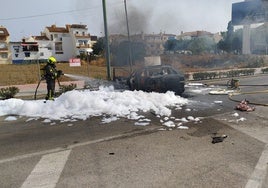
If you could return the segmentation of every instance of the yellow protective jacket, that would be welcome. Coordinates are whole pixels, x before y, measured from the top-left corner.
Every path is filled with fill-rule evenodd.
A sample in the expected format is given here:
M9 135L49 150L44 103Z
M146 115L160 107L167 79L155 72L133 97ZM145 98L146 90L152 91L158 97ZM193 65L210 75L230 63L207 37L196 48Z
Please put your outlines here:
M55 80L58 76L58 72L55 65L53 65L48 63L44 68L45 72L45 76L44 74L46 80Z

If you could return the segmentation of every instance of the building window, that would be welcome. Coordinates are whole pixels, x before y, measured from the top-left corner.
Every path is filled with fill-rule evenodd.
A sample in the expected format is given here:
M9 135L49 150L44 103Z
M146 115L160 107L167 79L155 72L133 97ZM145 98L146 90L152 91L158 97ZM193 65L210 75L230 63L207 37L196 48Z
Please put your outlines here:
M53 42L53 35L51 33L51 39Z
M61 42L56 42L55 45L55 51L63 51L62 44Z
M4 49L7 48L7 44L5 43L0 43L0 49Z
M44 56L44 53L42 52L40 52L40 56Z
M8 58L8 54L6 53L1 53L1 58L6 59Z
M83 45L83 46L88 44L88 40L78 40L78 42L80 46Z
M26 57L30 57L30 52L24 52L25 56Z
M38 51L38 46L36 45L24 45L23 48L24 53L26 51Z
M17 58L19 54L16 53L15 56Z
M17 53L19 53L20 46L13 46L14 51Z

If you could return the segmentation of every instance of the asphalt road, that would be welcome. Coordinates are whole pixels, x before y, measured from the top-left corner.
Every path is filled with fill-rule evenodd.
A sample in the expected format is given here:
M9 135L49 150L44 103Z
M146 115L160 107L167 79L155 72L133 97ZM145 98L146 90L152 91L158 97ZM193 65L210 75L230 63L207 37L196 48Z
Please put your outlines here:
M39 120L27 121L28 117L21 117L14 121L4 121L5 116L0 118L0 187L6 188L35 187L110 187L183 187L213 188L268 187L267 179L268 151L268 108L264 106L256 106L255 112L235 112L234 107L237 103L228 99L227 95L208 95L209 87L188 87L184 95L191 101L180 110L173 110L172 116L179 118L190 116L200 117L202 121L184 123L190 129L168 129L162 126L157 117L150 113L144 115L152 120L149 126L134 126L134 121L123 119L107 124L101 124L101 118L96 117L83 121L68 123L55 122L50 125ZM245 98L264 104L268 103L267 92L256 95L240 95L233 97L238 101ZM240 80L240 84L264 84L268 77L262 77L245 78ZM267 90L266 86L241 86L241 91ZM228 135L222 142L212 144L212 136ZM213 85L220 83L226 83L226 81L214 81Z

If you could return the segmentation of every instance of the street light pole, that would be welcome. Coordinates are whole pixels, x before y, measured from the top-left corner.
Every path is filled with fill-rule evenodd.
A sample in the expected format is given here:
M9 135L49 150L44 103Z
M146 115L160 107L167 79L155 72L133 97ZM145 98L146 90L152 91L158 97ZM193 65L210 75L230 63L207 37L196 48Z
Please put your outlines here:
M130 70L132 73L132 52L131 47L130 36L129 27L128 18L127 9L126 0L124 0L125 9L126 19L127 28L128 42L129 59Z
M105 33L106 49L106 58L107 64L106 62L107 68L107 79L110 80L111 80L110 62L110 52L109 41L108 32L107 23L106 8L106 4L105 0L102 0L103 7L103 11L104 27Z

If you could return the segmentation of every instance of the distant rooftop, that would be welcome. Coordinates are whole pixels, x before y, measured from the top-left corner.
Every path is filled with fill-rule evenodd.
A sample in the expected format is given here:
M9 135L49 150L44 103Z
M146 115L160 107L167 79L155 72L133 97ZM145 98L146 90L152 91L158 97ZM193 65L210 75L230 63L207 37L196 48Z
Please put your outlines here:
M47 27L46 27L49 31L50 32L66 33L68 33L68 30L64 27L57 27L56 25L52 25Z
M8 30L4 27L0 26L0 36L9 36L9 34Z

